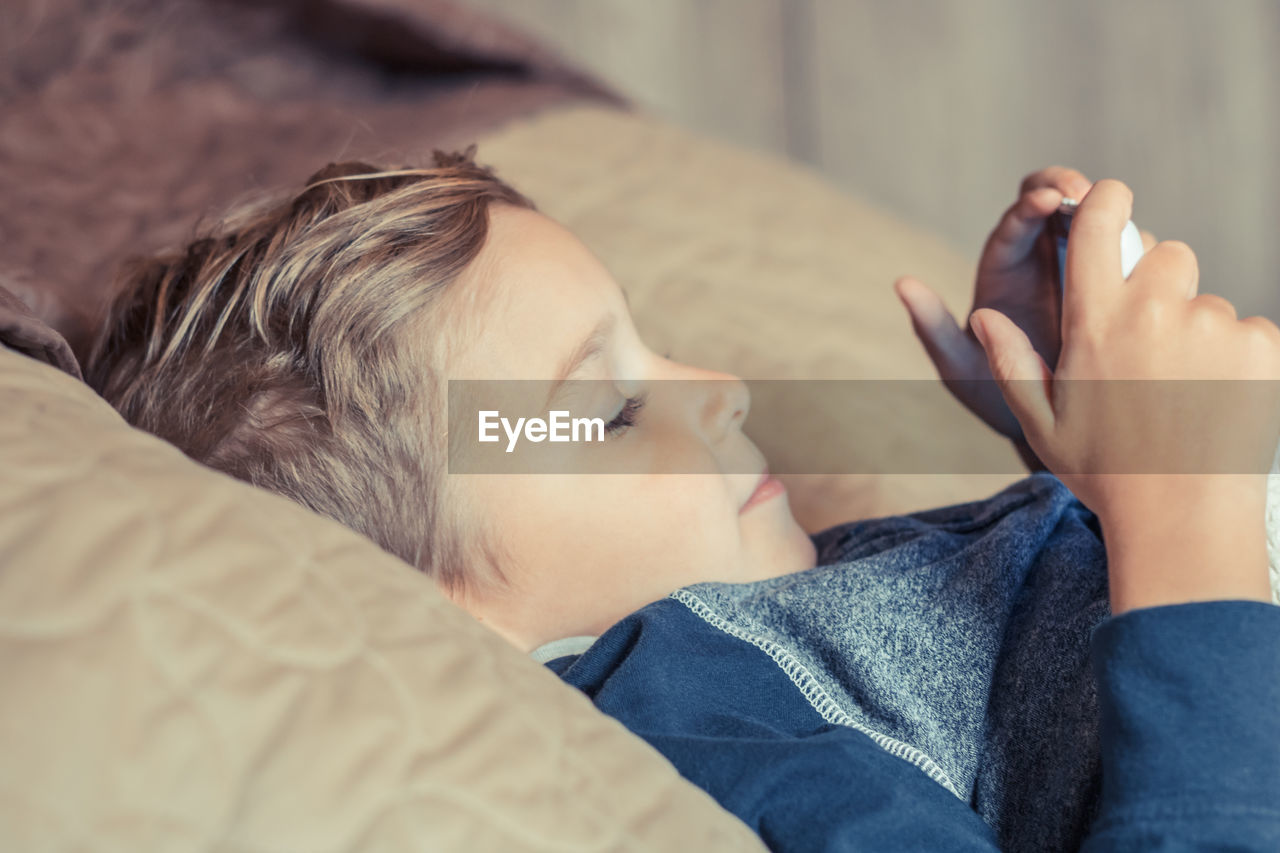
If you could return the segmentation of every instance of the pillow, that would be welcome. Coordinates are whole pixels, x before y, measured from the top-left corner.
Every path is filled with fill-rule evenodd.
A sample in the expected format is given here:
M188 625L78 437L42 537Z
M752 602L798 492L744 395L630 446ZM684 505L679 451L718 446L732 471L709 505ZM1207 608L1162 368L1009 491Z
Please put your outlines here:
M663 757L556 677L444 598L424 576L347 529L286 500L199 466L170 445L130 427L81 381L0 345L0 670L4 673L0 739L0 849L243 850L764 850L752 831L678 774Z

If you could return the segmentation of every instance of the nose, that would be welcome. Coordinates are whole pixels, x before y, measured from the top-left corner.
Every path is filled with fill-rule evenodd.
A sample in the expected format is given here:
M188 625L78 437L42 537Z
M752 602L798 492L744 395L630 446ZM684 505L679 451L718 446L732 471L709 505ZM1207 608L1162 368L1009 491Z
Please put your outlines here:
M734 375L712 371L706 371L706 398L703 410L703 422L708 434L718 441L724 438L736 427L740 427L745 420L750 408L750 392L744 380Z

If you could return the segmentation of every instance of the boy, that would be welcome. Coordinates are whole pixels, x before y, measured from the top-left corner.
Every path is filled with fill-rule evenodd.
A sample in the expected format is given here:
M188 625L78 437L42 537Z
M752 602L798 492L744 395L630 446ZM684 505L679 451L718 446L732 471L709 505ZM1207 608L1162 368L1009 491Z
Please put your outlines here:
M424 569L451 598L526 652L566 636L599 637L582 654L549 661L559 674L652 744L778 849L991 849L992 845L1130 850L1177 829L1200 839L1262 846L1280 824L1262 797L1280 764L1277 732L1249 715L1278 697L1274 669L1280 626L1266 580L1263 475L1196 476L1171 491L1162 477L1114 475L1148 411L1052 392L1074 377L1203 377L1210 352L1228 379L1280 376L1280 332L1259 318L1229 319L1187 287L1194 259L1176 244L1156 246L1127 283L1118 277L1118 235L1132 201L1123 185L1105 180L1089 190L1074 223L1056 374L1004 314L980 308L971 319L1028 449L1050 467L986 501L843 526L808 538L791 517L783 493L759 501L757 475L765 461L740 429L750 403L740 380L657 357L640 342L615 282L572 236L470 162L468 154L427 169L380 173L356 163L324 170L297 199L133 274L90 360L89 379L129 417L200 459L334 515ZM560 377L574 361L590 376L629 385L590 413L609 417L610 439L585 463L594 476L443 477L442 378ZM1093 696L1080 652L1089 641L1100 693L1101 743L1091 747ZM1191 723L1212 695L1231 736L1220 741ZM664 379L715 379L694 395L664 396ZM1197 786L1203 767L1231 769L1239 787ZM858 602L870 603L852 620L819 605ZM1195 631L1204 645L1174 654L1169 643ZM1180 737L1199 767L1161 748ZM1044 187L1037 204L1047 208L1067 187ZM615 474L622 459L639 461L643 476ZM1275 442L1275 404L1258 430ZM1248 819L1224 821L1227 805L1248 807Z

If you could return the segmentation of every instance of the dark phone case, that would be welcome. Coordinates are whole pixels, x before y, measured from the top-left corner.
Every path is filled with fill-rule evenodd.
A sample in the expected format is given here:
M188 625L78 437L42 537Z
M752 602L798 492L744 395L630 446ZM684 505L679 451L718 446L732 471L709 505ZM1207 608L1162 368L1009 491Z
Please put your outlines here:
M1068 204L1065 200L1054 213L1050 215L1047 226L1055 240L1057 248L1058 270L1058 276L1057 280L1060 297L1063 291L1065 276L1065 268L1069 229L1077 204Z

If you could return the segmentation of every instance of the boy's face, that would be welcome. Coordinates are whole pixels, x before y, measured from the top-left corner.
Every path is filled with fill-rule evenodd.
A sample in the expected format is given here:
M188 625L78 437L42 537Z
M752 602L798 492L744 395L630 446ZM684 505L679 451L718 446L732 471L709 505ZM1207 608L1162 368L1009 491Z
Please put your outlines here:
M602 320L614 319L599 356L587 361L573 379L596 380L597 397L571 413L613 421L627 397L644 392L656 380L720 380L668 383L683 389L677 394L652 393L631 426L596 443L582 462L593 474L452 474L452 486L478 508L516 564L501 566L514 588L486 599L457 602L526 651L562 635L599 634L629 613L682 586L702 581L751 581L813 568L816 557L812 541L792 516L786 492L741 511L765 467L765 458L741 430L750 403L746 385L733 376L674 362L650 351L637 335L623 291L600 262L571 232L543 214L505 204L492 204L487 243L451 291L475 297L479 333L446 363L446 377L462 379L556 379L568 357ZM628 473L618 473L623 458Z

